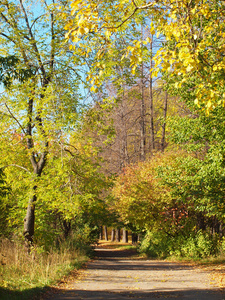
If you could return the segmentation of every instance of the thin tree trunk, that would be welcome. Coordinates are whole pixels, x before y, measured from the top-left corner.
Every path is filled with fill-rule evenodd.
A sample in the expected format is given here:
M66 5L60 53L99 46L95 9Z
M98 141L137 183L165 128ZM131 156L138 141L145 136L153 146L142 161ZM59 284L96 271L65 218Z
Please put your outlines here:
M108 241L108 237L107 226L103 226L104 232L104 236L106 241Z
M122 138L121 145L122 143L121 152L120 170L121 172L124 167L124 166L129 165L128 145L127 134L127 122L126 120L127 106L125 103L125 87L123 84L123 100L121 106L121 116L122 126L121 130L122 134Z
M161 151L164 152L165 146L165 136L166 120L167 113L168 99L168 94L166 91L164 101L163 116L164 122L162 126L162 132L161 147Z
M146 138L145 121L145 107L144 90L144 75L143 68L143 64L142 62L141 73L142 73L141 76L141 112L140 129L140 157L141 161L145 161L145 152Z
M132 244L136 244L138 241L138 234L133 232L132 235Z
M144 87L144 65L142 61L141 70L141 99L140 116L141 114L140 123L140 160L143 161L145 161L146 156L145 158L146 153L145 152L146 143L146 139L145 120L145 106ZM142 28L142 40L143 38L143 26Z
M151 56L150 65L149 82L149 95L150 113L150 147L152 152L155 148L155 141L154 132L154 128L153 105L153 84L152 75L152 71L151 71L153 67L153 52L152 54L153 48L153 35L151 35L150 50Z
M121 237L120 232L120 228L116 228L116 242L120 242Z
M123 230L123 243L128 243L128 232L124 227Z
M71 222L69 221L63 220L63 228L64 238L67 239L71 229Z
M111 234L111 242L114 242L115 240L115 229L112 229Z
M103 240L103 226L100 226L99 239L99 240Z

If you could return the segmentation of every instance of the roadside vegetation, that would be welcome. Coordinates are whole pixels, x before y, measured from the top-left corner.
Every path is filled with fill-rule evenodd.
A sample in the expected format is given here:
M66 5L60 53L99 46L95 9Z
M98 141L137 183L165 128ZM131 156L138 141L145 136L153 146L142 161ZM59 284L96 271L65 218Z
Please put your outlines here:
M67 276L72 270L81 268L88 259L88 256L85 250L75 248L72 244L64 245L58 249L50 248L48 252L40 248L33 248L30 254L27 254L24 244L14 242L7 240L2 240L0 246L0 253L1 257L0 264L0 298L5 300L12 299L31 299L31 297L39 295L45 291L45 288L57 283L65 276Z

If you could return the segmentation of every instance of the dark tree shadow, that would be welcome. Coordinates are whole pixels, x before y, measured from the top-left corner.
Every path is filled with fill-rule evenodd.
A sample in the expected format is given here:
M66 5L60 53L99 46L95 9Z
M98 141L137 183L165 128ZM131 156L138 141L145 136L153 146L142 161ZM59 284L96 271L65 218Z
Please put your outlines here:
M225 299L224 296L224 291L207 290L203 290L173 291L171 287L171 291L156 291L148 292L150 291L142 292L131 291L125 292L123 291L119 292L97 291L75 290L58 290L58 293L53 296L45 298L50 300L102 300L100 299L107 300L130 300L134 299L143 300L156 300L160 299L181 300L221 300Z
M36 299L40 299L42 294L45 294L48 288L38 288L26 289L22 291L15 291L5 288L0 287L0 300L27 300Z

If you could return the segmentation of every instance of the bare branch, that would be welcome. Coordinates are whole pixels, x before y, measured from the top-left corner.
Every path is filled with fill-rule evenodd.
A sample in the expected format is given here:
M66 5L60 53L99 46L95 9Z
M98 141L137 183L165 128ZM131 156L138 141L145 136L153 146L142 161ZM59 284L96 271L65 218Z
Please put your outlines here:
M132 18L132 16L136 13L139 8L137 7L135 7L134 11L125 19L118 25L114 27L115 26L109 27L104 27L110 29L114 29L115 28L116 29L120 27L125 23L131 18Z
M68 149L64 148L64 151L68 152L68 154L69 152L72 157L76 156Z
M6 38L15 44L16 44L14 40L10 37L4 33L2 32L0 32L0 35L4 36Z
M6 106L6 107L10 115L17 123L21 129L24 134L26 135L25 129L23 127L18 120L13 114L6 103L3 104Z
M132 13L118 25L114 27L115 26L109 27L104 27L102 28L114 29L118 29L120 27L130 19L131 19L136 12L141 9L141 10L153 8L152 7L160 1L158 0L154 0L156 1L143 6L137 6L137 5L134 0L132 0L132 2L135 7Z
M44 80L46 85L47 78L44 66L43 65L39 51L34 37L31 28L26 11L23 5L23 4L22 0L20 0L20 5L22 10L24 14L25 20L27 27L27 28L29 32L31 43L33 47L37 57L38 63L39 61L39 66L44 78Z
M31 26L30 27L31 30L32 28L35 24L37 20L47 14L43 14L43 15L38 16L33 22Z

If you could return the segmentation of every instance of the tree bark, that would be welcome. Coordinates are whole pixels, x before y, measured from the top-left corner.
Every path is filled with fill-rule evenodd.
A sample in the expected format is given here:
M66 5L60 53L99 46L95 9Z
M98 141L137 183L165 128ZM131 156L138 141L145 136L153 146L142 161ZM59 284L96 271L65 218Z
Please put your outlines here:
M150 49L151 55L150 65L149 82L149 96L150 114L150 146L152 153L155 148L155 144L154 129L154 125L153 108L153 84L152 75L152 71L151 71L153 67L153 52L152 54L153 48L153 35L151 35Z
M67 239L71 229L71 222L64 220L63 221L63 228L64 238Z
M104 236L106 241L108 241L108 237L107 226L103 226L104 232Z
M35 208L36 196L35 194L30 198L29 203L27 209L26 216L24 219L24 233L25 243L28 249L28 252L30 252L30 248L33 244L34 229L35 219ZM34 193L35 193L36 187L35 185L34 189Z
M161 147L161 151L164 152L165 148L165 136L166 120L167 113L168 99L168 94L166 91L164 101L163 115L163 119L164 121L162 127L162 132Z
M120 228L116 228L116 242L120 242L121 237L120 232Z
M114 242L115 240L115 229L112 229L111 234L111 242Z
M132 235L132 244L136 244L138 241L138 234L133 232Z
M142 61L141 72L141 106L140 113L141 111L140 128L140 159L141 161L145 161L146 151L145 146L146 148L146 138L145 121L145 106L144 89L144 66Z
M100 226L99 239L99 240L103 240L103 226Z
M123 243L128 243L128 232L124 227L123 230Z

